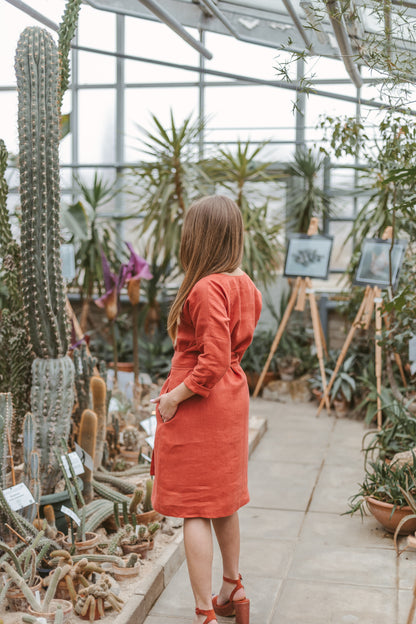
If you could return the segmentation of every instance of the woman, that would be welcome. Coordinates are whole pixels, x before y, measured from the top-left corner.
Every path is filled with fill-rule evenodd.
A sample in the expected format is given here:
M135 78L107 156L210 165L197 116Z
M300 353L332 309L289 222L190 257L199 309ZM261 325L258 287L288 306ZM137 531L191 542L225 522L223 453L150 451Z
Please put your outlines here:
M241 359L250 342L261 311L261 295L250 279L239 267L242 259L244 230L241 213L234 201L222 196L209 196L196 201L188 210L183 225L180 254L185 276L169 314L168 330L175 346L170 373L156 401L158 423L152 462L152 472L155 476L152 501L155 509L165 515L184 518L184 543L189 574L196 605L196 613L193 624L216 624L216 615L236 615L237 624L249 624L249 605L239 573L239 552L240 546L238 509L249 501L247 485L249 395L245 375L240 366ZM213 552L211 522L214 528L222 555L224 579L219 594L212 599L211 576Z

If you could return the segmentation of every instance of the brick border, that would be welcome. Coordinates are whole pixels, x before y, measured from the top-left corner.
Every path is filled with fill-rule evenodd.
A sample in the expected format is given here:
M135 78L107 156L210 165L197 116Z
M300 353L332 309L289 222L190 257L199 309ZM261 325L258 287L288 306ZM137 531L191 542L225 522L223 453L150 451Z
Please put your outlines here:
M139 580L135 586L131 597L125 604L122 611L114 620L114 624L143 624L152 607L185 559L185 555L182 532L179 532L172 542L170 542L155 562L152 573ZM252 453L267 430L267 419L253 416L249 420L249 457Z

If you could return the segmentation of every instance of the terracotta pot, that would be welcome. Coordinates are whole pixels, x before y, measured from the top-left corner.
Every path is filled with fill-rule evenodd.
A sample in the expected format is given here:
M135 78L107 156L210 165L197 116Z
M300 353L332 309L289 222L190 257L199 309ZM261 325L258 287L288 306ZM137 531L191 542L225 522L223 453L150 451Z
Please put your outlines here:
M347 402L343 399L334 399L333 402L334 409L337 417L341 418L347 416L347 415L349 411L349 406Z
M155 510L149 510L151 511L136 514L136 524L144 524L146 525L160 520L163 517ZM117 532L118 528L115 521L113 516L110 516L103 524L104 528L108 531ZM119 522L120 526L124 526L124 516L119 514ZM129 519L131 519L131 514L129 514Z
M408 505L401 508L396 508L393 515L391 515L394 506L390 503L379 501L371 497L366 497L367 508L389 533L394 533L399 523L404 517L413 513L412 509ZM398 534L402 535L408 535L416 531L416 518L414 518L405 523Z
M148 551L154 549L154 541L146 541L135 544L120 544L123 554L127 555L133 553L139 554L143 560L147 558Z
M73 606L71 602L66 600L57 599L53 599L50 603L50 611L47 613L41 613L35 612L29 605L27 610L29 614L34 616L38 618L45 618L48 624L53 624L55 619L55 614L57 607L59 604L62 606L63 614L63 623L68 622L72 614L73 610Z
M134 372L134 364L131 362L118 362L117 365L117 370L120 372ZM109 362L109 367L113 369L114 367L114 362Z
M118 581L128 580L139 575L140 571L141 563L131 568L119 567L113 564L112 569L112 573L115 579Z
M97 604L95 606L94 621L97 620L101 619L101 616L99 612ZM88 611L85 615L77 614L78 617L84 620L90 620L90 618L89 609Z
M17 587L11 586L7 592L6 596L9 607L11 611L22 611L26 612L29 607L29 605L22 591ZM35 595L37 591L41 592L42 586L42 580L39 576L35 576L35 581L34 585L30 588L33 594Z
M95 551L95 547L99 539L99 535L91 532L86 532L86 541L74 542L75 546L76 554L84 555L85 554L93 554ZM64 549L70 550L72 547L72 540L71 542L68 535L63 542Z
M245 371L245 373L250 392L253 393L260 377L260 373L251 371ZM264 378L261 388L265 386L271 381L276 380L276 374L272 372L267 372Z

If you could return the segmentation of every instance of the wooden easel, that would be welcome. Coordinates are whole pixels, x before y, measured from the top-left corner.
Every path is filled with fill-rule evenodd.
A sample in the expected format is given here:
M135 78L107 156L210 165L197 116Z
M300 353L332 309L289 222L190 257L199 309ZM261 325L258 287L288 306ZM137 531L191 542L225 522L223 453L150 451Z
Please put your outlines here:
M324 351L327 356L327 350L326 343L320 320L317 304L314 291L310 277L297 277L293 290L274 339L267 359L253 394L253 399L257 396L261 388L263 381L268 370L273 356L276 351L294 307L295 311L304 311L307 295L309 299L316 350L319 363L323 387L326 397L325 401L328 412L330 411L330 406L329 397L326 391L327 386L324 361ZM307 234L310 236L316 234L318 230L318 220L312 217Z
M377 428L381 429L382 419L381 394L382 364L382 351L378 341L380 340L381 336L383 318L387 328L389 325L389 320L382 312L382 305L381 288L377 286L371 286L367 285L365 289L364 296L355 318L349 331L335 366L333 373L322 398L316 415L318 415L329 398L329 393L345 358L355 332L357 328L369 329L373 311L375 308L375 367L377 394ZM402 363L398 354L395 354L395 359L399 369L404 385L406 384ZM383 234L382 238L386 240L392 237L392 227L388 226Z

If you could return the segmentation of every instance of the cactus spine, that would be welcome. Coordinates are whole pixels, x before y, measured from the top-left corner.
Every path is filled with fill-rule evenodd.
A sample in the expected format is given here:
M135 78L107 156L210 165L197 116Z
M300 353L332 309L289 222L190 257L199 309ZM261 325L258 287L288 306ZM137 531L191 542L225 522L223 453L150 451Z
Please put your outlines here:
M91 410L85 409L82 414L80 424L78 439L79 446L94 460L96 444L97 430L97 415ZM81 475L84 483L84 498L87 503L91 501L93 497L92 479L93 473L88 467L84 466L84 473Z
M102 465L105 437L106 439L106 416L107 412L106 405L106 385L103 379L97 375L91 378L90 386L92 397L92 408L97 416L97 433L94 464L95 470Z

